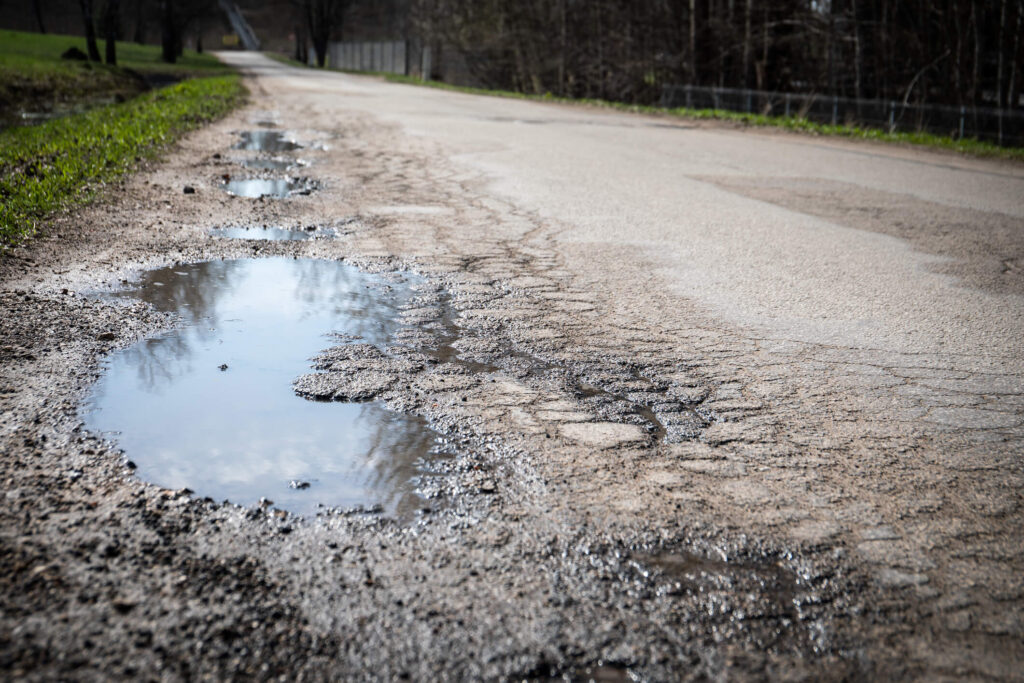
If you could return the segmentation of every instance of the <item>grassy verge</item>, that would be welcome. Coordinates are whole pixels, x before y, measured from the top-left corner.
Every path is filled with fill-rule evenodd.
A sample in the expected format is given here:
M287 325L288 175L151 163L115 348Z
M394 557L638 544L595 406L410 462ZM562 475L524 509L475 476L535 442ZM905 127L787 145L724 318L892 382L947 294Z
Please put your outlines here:
M141 158L150 156L185 132L221 116L243 100L245 91L237 75L185 81L169 88L150 92L124 103L105 106L77 115L51 121L38 126L14 128L0 132L0 252L32 235L40 222L51 212L89 201L100 186L129 172Z
M657 114L689 119L713 119L734 122L752 126L781 128L813 134L870 140L889 143L908 144L949 150L968 155L1024 161L1024 148L1008 148L972 139L959 140L929 133L903 133L853 126L821 124L797 117L771 116L710 109L664 108L652 106L636 105L592 99L573 99L546 95L538 96L509 91L495 90L453 85L435 81L424 81L414 77L392 74L377 74L392 82L410 84L472 94L538 101L578 104L637 113Z
M0 125L18 123L23 112L66 113L132 97L148 89L147 80L182 80L186 78L229 74L231 70L212 56L188 51L173 65L160 61L160 47L121 42L117 43L118 66L114 67L92 62L61 59L61 54L71 46L86 52L86 41L80 37L29 33L0 30ZM105 47L101 41L101 53Z

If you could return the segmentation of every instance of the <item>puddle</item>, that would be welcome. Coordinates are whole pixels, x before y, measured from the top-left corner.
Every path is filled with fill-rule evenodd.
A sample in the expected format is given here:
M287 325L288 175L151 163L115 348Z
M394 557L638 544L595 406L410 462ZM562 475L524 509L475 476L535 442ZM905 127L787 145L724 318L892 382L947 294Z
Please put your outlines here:
M731 595L742 595L753 602L759 602L766 613L778 616L789 614L793 609L793 599L798 589L796 575L766 558L753 561L731 561L704 557L696 554L683 552L662 552L653 554L640 554L634 559L661 572L664 577L675 584L674 592L712 593L716 591Z
M297 160L270 158L256 158L254 159L248 159L242 162L242 165L247 168L262 170L283 171L303 164Z
M226 227L224 228L215 228L210 231L211 236L224 238L266 241L299 241L315 239L326 239L335 237L335 230L328 228L309 230L294 230L272 227Z
M258 131L245 131L239 133L241 140L234 145L233 149L255 151L264 151L273 153L291 151L302 148L302 145L287 139L281 131L273 130L260 130Z
M309 184L299 180L287 179L271 179L251 178L245 179L231 180L223 184L222 188L229 193L240 197L251 198L269 197L274 198L286 198L294 194L309 194L312 190Z
M143 479L173 489L190 488L199 496L251 506L266 497L278 507L302 514L315 514L319 504L330 507L381 506L385 512L403 516L425 504L416 491L418 481L430 476L430 463L440 457L438 437L421 418L388 411L377 403L314 402L296 396L292 381L310 370L309 359L326 347L325 333L352 335L383 346L398 328L398 310L412 295L408 282L388 282L343 263L307 259L275 258L209 262L150 271L137 288L117 295L146 301L159 310L179 314L185 323L176 330L111 354L87 404L85 419L88 428L114 436Z

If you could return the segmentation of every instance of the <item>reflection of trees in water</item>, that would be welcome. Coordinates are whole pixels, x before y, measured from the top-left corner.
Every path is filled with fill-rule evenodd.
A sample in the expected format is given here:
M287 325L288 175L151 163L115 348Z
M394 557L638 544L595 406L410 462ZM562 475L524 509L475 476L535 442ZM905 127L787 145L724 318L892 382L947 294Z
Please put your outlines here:
M307 304L306 315L310 314L311 304L330 309L344 316L343 331L374 343L384 343L397 328L398 307L408 297L408 293L395 287L385 291L378 279L351 266L335 262L310 260L294 262L296 271L294 298Z
M288 287L300 313L299 320L334 317L334 324L326 322L320 334L339 330L376 343L385 343L397 328L398 306L411 296L407 286L382 287L380 279L341 262L314 260L244 260L216 261L165 268L145 273L139 287L122 295L145 301L161 311L180 314L187 328L136 345L123 352L124 361L136 370L140 385L152 390L189 370L189 359L196 354L196 347L220 335L222 304L241 290L260 292Z
M143 276L140 287L124 294L151 304L159 311L179 314L189 328L147 340L123 351L124 362L136 369L139 383L148 390L153 390L161 384L167 384L190 367L188 361L194 353L194 344L207 341L216 335L218 304L243 282L237 275L244 265L243 261L213 261L185 266L177 266L151 271Z
M438 435L427 426L424 418L389 411L378 404L367 404L361 407L359 421L367 430L367 447L362 462L367 487L379 493L385 507L399 507L403 498L412 493L410 481L419 474L418 462L429 458Z

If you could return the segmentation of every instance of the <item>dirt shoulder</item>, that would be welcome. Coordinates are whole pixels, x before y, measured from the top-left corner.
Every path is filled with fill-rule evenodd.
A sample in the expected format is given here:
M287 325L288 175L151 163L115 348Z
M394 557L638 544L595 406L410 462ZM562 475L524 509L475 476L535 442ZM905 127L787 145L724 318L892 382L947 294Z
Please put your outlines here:
M612 681L629 671L649 679L704 678L1015 676L1022 653L1020 398L1019 380L995 367L976 367L985 382L938 357L880 356L804 343L782 343L718 322L660 285L643 263L558 238L565 226L504 201L488 190L484 177L449 159L446 151L364 114L333 107L319 90L254 78L249 85L260 104L185 138L166 160L109 189L104 203L56 220L44 236L0 260L0 465L2 469L0 666L14 676L39 679L131 677L498 678L578 675L597 665ZM423 415L458 448L435 493L438 504L406 521L346 510L303 519L260 507L245 509L141 482L115 444L82 429L80 405L107 355L175 324L153 310L90 297L153 267L205 260L278 255L345 260L375 271L411 270L427 278L458 315L462 356L490 367L485 373L444 362L409 371L384 399L392 408ZM232 198L217 188L224 175L244 175L232 133L268 120L296 135L319 191L281 201ZM270 243L210 237L213 226L337 227L337 239ZM440 303L404 313L409 328L426 331L446 313Z

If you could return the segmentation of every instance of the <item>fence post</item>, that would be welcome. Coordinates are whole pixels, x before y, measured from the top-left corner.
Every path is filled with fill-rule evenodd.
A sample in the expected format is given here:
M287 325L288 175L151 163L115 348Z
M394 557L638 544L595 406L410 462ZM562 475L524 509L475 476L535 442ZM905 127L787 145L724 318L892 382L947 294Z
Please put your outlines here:
M960 109L959 130L959 138L961 141L964 137L965 129L965 122L966 110L965 106L961 105Z
M686 96L685 101L685 105L687 109L692 109L692 85L685 85L685 92Z
M746 90L746 109L747 113L752 113L752 94L750 90Z
M718 94L716 88L712 87L713 110L718 110Z
M890 100L889 123L889 133L892 134L895 130L895 102Z
M837 123L838 111L838 96L834 95L833 97L832 120L832 124L834 127Z
M790 117L791 105L791 97L789 93L785 93L785 115L788 119Z

